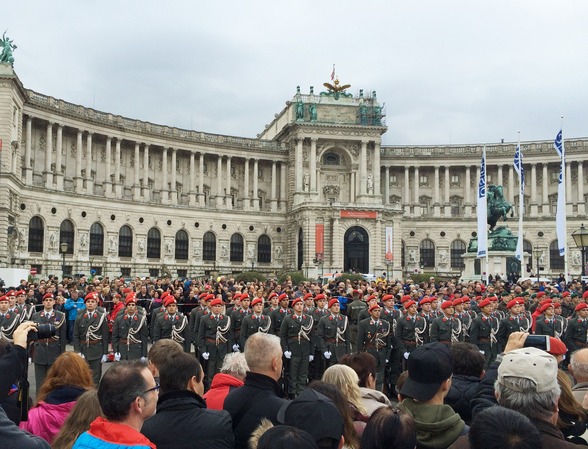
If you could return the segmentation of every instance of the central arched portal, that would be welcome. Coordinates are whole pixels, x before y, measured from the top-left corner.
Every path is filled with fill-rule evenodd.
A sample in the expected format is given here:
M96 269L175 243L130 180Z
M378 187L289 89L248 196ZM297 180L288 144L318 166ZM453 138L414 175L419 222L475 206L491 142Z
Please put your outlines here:
M347 230L344 237L344 272L354 271L358 273L369 273L369 237L366 230L360 227L356 226Z

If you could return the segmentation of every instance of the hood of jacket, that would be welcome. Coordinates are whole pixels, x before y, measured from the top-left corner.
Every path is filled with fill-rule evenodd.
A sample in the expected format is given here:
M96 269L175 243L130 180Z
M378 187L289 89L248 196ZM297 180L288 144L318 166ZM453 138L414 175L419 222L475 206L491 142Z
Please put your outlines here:
M211 385L211 389L225 387L232 387L237 388L243 386L243 382L240 380L228 374L222 373L217 373L213 378Z
M413 399L407 398L398 406L412 415L415 421L417 432L417 440L419 444L427 447L436 449L445 448L452 444L464 431L465 427L465 423L460 417L449 405L434 405L416 402Z

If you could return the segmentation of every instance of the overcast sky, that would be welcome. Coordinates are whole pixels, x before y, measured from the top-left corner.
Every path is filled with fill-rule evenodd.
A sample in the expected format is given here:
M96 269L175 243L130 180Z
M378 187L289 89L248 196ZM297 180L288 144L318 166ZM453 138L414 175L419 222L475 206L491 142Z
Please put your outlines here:
M14 68L26 88L74 103L133 118L188 129L254 138L295 93L297 84L305 94L312 84L318 93L329 78L334 63L340 82L351 84L350 93L376 90L380 101L385 103L387 129L384 145L435 145L516 141L518 130L522 140L554 139L564 115L564 137L588 137L585 120L588 115L588 59L585 52L588 41L588 0L519 0L333 1L283 0L163 1L140 0L64 1L28 0L4 4L0 16L0 27L16 44Z

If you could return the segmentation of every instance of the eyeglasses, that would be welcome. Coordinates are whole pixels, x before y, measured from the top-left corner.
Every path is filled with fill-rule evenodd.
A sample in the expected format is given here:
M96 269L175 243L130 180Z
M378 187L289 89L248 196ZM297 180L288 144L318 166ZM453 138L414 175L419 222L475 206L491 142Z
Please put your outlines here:
M159 391L160 387L160 384L158 383L156 383L155 387L149 388L151 389L146 390L142 393L143 395L148 393L152 391Z

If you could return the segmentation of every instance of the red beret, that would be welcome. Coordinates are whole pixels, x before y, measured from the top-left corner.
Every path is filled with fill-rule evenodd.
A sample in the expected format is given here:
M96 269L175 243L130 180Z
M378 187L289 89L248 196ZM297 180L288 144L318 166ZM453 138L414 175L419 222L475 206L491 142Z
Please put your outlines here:
M251 299L248 293L242 293L240 297L241 298L241 302L246 301L250 301Z
M199 295L199 299L204 299L207 294L208 296L208 292L201 292Z
M234 301L239 299L240 301L241 297L241 293L238 292L236 293L232 296L232 298Z
M278 294L275 292L271 292L268 297L268 300L273 298L274 297L278 297Z
M546 293L543 291L539 291L536 295L537 298L541 298L541 297L545 296Z
M90 292L85 296L84 301L85 302L91 299L97 301L98 297L98 294L95 292Z
M409 295L403 295L401 299L401 303L405 303L406 301L410 301L412 297Z
M251 302L251 306L255 306L257 304L263 304L263 299L259 297L255 297ZM212 306L212 303L211 304Z
M337 298L335 298L331 299L328 303L328 308L331 308L333 305L338 304L339 304L339 302Z
M222 305L223 303L222 299L218 298L215 299L213 299L210 303L211 308L213 306Z
M303 301L302 298L298 297L294 299L293 299L291 303L291 306L295 306L294 305Z
M498 297L495 295L491 295L486 298L489 299L491 301L498 301Z
M0 295L0 302L4 301L8 301L9 300L7 296L6 295L2 295L1 297Z
M376 303L375 303L371 305L370 306L368 311L370 312L375 309L381 309L381 307Z
M54 299L54 297L52 293L47 293L43 296L42 300L44 301L46 299ZM8 294L7 296L9 296Z
M131 303L135 303L136 305L136 299L135 295L128 295L125 301L125 305L127 305Z
M26 295L26 292L25 291L21 289L21 290L16 291L16 296L22 295Z
M278 301L286 300L288 299L288 295L285 293L281 293L283 294L280 294L278 298L280 300Z
M572 294L568 291L566 291L562 293L562 297L566 297L571 295Z
M205 301L209 301L214 299L215 297L215 295L211 293L210 293L206 295L205 300Z
M524 304L524 301L520 298L517 298L510 300L507 305L507 309L511 309L514 306L518 304Z
M480 308L486 307L486 306L490 305L491 302L490 299L486 298L487 299L484 299L478 304Z
M303 299L306 301L308 299L313 297L312 293L308 293L304 295Z
M420 301L421 306L423 304L430 304L432 302L432 298L430 297L425 297L421 300Z
M133 291L132 288L128 287L127 287L122 290L122 293L126 295L127 294L132 292Z
M549 337L550 345L550 349L548 352L554 356L559 355L563 355L567 353L567 348L566 346L560 339L552 337Z
M167 291L164 291L161 295L160 299L163 301L171 294Z
M465 299L459 298L453 300L452 305L454 306L458 305L463 304L464 300Z
M553 304L554 308L561 308L562 306L560 302L556 302Z
M582 299L588 299L588 290L584 292L582 296Z
M177 304L177 302L175 298L171 295L168 295L163 303L165 308L172 304Z
M546 303L541 306L539 310L540 310L541 314L549 308L554 306L553 303Z
M315 301L322 300L326 299L324 294L320 293L321 294L315 295L317 296L313 299L317 300Z
M449 307L453 307L453 302L450 300L446 300L448 301L444 301L441 305L441 308L444 309L448 308Z
M394 296L389 294L385 295L384 295L382 299L383 302L390 300L394 300Z
M550 304L554 301L550 298L546 298L548 299L543 300L539 303L541 307L542 306L546 304Z
M404 308L407 309L416 304L417 303L413 300L410 300L404 303Z
M579 311L583 309L588 308L588 304L584 303L586 302L581 302L575 307L575 311Z

